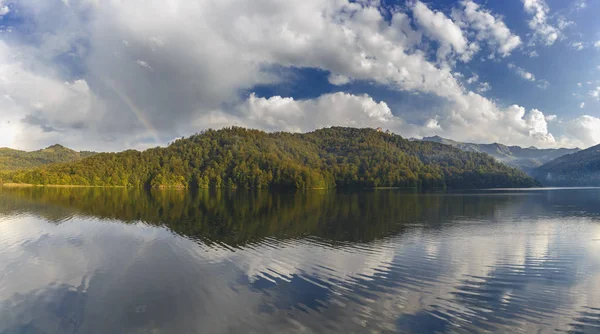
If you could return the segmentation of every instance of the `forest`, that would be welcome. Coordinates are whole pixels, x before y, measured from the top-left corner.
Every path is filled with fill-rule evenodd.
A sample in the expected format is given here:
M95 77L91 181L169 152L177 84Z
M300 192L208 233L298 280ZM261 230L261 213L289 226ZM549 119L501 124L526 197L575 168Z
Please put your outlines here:
M142 152L131 150L118 153L98 153L78 161L45 165L31 169L12 171L2 175L3 181L37 185L67 185L169 188L240 188L251 189L270 188L297 189L320 188L366 188L389 187L414 188L458 188L527 187L539 185L536 181L522 172L498 162L488 155L480 153L465 152L447 145L431 142L408 141L400 136L367 128L363 129L339 127L326 128L307 133L266 132L238 127L232 127L219 130L208 130L190 137L176 140L167 147L152 148Z

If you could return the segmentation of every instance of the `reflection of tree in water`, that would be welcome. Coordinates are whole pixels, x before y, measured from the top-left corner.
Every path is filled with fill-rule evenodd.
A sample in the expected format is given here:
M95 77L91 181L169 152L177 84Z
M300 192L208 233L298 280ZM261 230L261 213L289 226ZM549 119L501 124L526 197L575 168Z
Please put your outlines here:
M232 246L241 245L268 237L283 238L295 238L307 236L318 237L329 243L344 242L366 242L396 234L415 224L431 228L435 228L457 217L488 217L500 208L514 202L510 197L495 198L471 196L450 196L389 191L347 192L323 191L291 192L201 191L197 192L125 189L70 188L18 188L0 190L0 211L8 214L16 212L33 212L51 221L58 221L76 214L132 222L142 221L151 225L164 226L186 237L201 239L205 242L220 242Z

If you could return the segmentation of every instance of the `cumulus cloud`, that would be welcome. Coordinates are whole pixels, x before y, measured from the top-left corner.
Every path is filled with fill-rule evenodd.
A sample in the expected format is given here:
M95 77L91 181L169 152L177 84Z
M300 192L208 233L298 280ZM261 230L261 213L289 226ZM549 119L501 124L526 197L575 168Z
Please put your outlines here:
M540 123L538 111L527 111L519 106L503 107L468 89L457 78L453 59L468 61L482 44L492 45L497 55L504 56L514 49L515 37L496 16L468 1L462 4L462 21L456 21L418 1L409 6L412 17L399 9L385 20L378 8L366 2L350 2L346 0L296 0L285 2L266 0L251 4L241 0L188 2L184 1L134 0L123 2L70 1L68 7L60 0L24 0L13 4L32 24L22 29L16 27L10 42L0 41L0 80L7 84L0 85L1 144L31 149L56 142L82 149L108 150L154 146L207 128L238 124L270 130L302 131L329 125L382 126L406 136L439 134L462 140L543 146L557 145L555 139ZM388 89L430 96L442 102L440 108L420 110L418 119L402 120L401 111L368 96L337 93L304 100L283 96L260 97L249 94L256 86L289 83L292 71L299 68L313 68L329 73L328 81L336 86L361 81L384 86ZM482 93L491 86L482 82L475 90ZM430 49L437 53L437 62L428 61ZM70 59L65 63L56 63L56 59Z
M529 27L534 31L535 35L545 43L545 45L552 45L558 40L560 32L559 29L551 25L547 22L550 9L546 2L543 0L522 0L523 2L525 11L529 14L533 16L528 23Z
M471 0L466 0L461 2L462 10L454 10L453 15L459 22L464 22L465 26L475 31L477 40L481 42L486 42L493 48L493 52L498 54L502 57L506 57L510 55L512 51L522 44L520 37L512 33L502 20L498 17L493 15L490 11L483 9L477 4Z
M552 122L557 120L557 115L547 115L545 118L547 122Z
M425 4L417 0L412 7L413 14L417 23L423 30L427 36L437 41L441 44L437 54L439 60L444 60L453 52L459 55L462 61L468 61L477 50L477 46L474 44L469 45L468 41L460 27L443 13L438 11L433 11Z
M399 117L393 115L389 107L385 102L377 101L366 95L355 95L339 92L332 94L326 94L314 99L298 100L288 97L277 96L268 98L258 97L252 93L244 103L238 106L235 113L216 110L198 117L196 124L212 124L218 126L235 125L273 130L282 130L294 132L304 132L335 125L366 127L381 127L407 137L418 137L438 135L454 138L458 140L482 142L501 142L509 144L536 145L543 147L551 147L558 144L552 134L548 132L546 118L541 111L534 109L527 112L524 108L514 105L503 109L480 95L471 92L454 103L451 113L430 114L425 117L421 125L407 123Z
M252 93L245 102L237 106L234 113L217 110L199 117L195 122L200 126L207 123L217 126L223 126L236 125L248 127L265 129L271 131L305 132L336 125L358 127L384 127L401 130L403 122L399 117L394 116L385 102L377 102L367 95L360 96L340 92L332 94L325 94L315 99L299 100L289 97L276 96L268 98L258 97Z
M600 142L600 120L599 118L587 115L584 115L568 122L566 128L566 132L572 139L577 144L583 147L586 147L599 144Z

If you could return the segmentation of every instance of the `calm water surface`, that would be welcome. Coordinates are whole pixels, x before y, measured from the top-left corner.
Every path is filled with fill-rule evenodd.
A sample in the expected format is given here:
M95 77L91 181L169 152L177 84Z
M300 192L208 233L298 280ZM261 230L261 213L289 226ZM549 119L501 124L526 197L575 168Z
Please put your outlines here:
M88 189L0 189L0 333L181 333L404 332L408 333L461 332L600 332L600 189L512 190L441 194L414 194L393 190L348 193L332 192L280 193L147 191Z

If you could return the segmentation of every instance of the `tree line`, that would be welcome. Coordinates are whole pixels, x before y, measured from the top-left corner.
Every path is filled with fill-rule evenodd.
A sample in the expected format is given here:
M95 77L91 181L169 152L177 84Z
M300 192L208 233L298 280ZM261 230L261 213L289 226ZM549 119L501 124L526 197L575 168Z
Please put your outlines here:
M12 172L3 176L7 181L40 185L67 185L172 188L245 188L249 189L272 188L293 188L297 189L345 187L463 188L510 187L525 187L537 185L536 181L520 171L502 164L485 154L462 151L443 144L428 142L409 141L397 135L379 132L375 130L339 127L327 128L304 134L295 134L283 132L270 133L237 127L208 131L177 140L167 147L158 147L141 152L132 150L116 153L100 153L75 162L46 165L37 168Z

